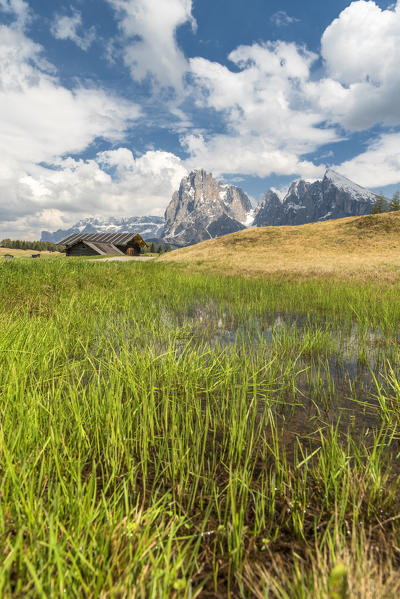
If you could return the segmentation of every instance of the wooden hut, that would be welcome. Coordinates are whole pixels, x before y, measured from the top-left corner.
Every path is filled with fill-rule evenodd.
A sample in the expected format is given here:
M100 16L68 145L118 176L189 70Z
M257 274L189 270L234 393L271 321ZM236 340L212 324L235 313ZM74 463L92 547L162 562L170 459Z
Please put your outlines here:
M70 235L59 242L57 245L61 245L66 247L66 256L88 256L116 254L123 255L139 255L142 249L148 246L140 235L132 233L99 233L89 234L77 233Z

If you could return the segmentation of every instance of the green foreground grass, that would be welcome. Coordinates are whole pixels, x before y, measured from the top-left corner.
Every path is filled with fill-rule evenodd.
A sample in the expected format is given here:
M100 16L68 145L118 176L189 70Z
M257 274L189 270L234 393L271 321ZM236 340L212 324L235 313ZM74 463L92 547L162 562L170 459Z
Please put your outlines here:
M160 263L90 263L82 260L17 261L0 265L0 426L0 597L152 597L367 598L399 597L400 503L398 336L400 321L400 285L319 281L290 282L276 278L253 280L186 273ZM358 369L353 377L349 368L342 385L335 376L351 352ZM302 316L301 327L285 322L286 312ZM336 417L344 395L348 419ZM359 379L361 366L368 374L366 385ZM270 318L273 313L282 315L283 325ZM361 426L363 416L373 425Z

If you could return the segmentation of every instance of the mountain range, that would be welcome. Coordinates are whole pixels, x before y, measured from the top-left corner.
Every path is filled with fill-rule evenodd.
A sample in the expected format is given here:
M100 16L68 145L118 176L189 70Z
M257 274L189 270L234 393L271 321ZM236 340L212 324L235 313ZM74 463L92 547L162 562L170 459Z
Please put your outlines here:
M137 217L113 218L90 217L81 220L69 229L60 229L53 233L44 230L40 238L44 241L52 241L56 243L69 234L74 233L116 232L135 231L148 240L159 239L174 246L185 246L251 227L290 225L297 225L332 219L369 214L377 196L372 192L362 187L331 169L327 170L322 180L318 180L311 183L301 179L293 182L282 198L276 191L269 189L254 210L249 198L243 190L235 186L222 184L209 173L201 169L193 171L183 178L165 212L165 218L155 216Z
M42 231L41 236L41 241L49 241L57 243L69 235L76 233L114 233L134 231L140 234L144 239L156 238L160 237L164 227L164 218L157 216L144 216L140 217L125 217L121 218L115 217L92 217L84 218L68 229L59 229L53 233L48 231Z
M360 186L329 168L323 178L312 183L302 180L294 181L290 186L285 196L281 199L275 191L270 190L266 193L257 208L253 224L255 226L299 225L314 222L368 214L376 199L376 194Z

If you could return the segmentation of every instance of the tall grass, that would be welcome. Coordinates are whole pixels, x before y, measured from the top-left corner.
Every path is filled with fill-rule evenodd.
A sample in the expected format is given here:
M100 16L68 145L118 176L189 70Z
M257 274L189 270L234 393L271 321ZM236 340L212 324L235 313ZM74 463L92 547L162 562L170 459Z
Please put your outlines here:
M253 281L185 273L161 264L88 263L82 260L48 260L42 263L3 263L0 273L0 468L0 532L1 538L0 595L6 597L335 597L351 597L363 572L373 572L382 596L396 596L399 530L398 383L396 338L400 317L400 301L397 288L368 284L290 283L272 279Z

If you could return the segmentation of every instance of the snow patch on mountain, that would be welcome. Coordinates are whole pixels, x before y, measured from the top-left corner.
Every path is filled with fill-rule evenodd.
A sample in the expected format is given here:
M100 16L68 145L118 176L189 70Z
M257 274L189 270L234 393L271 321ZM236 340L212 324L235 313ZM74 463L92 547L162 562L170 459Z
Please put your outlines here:
M41 241L51 241L56 243L72 233L117 233L130 232L139 233L144 239L149 238L156 238L160 237L163 229L164 218L156 216L130 217L97 217L91 216L82 219L68 229L60 229L54 232L42 231L41 236Z
M251 227L254 221L255 215L255 209L251 209L246 215L246 219L241 223L246 227Z
M368 201L370 200L375 201L376 195L372 192L354 182L333 170L334 169L327 169L324 179L331 182L334 187L347 193L351 194L354 199L361 201Z

